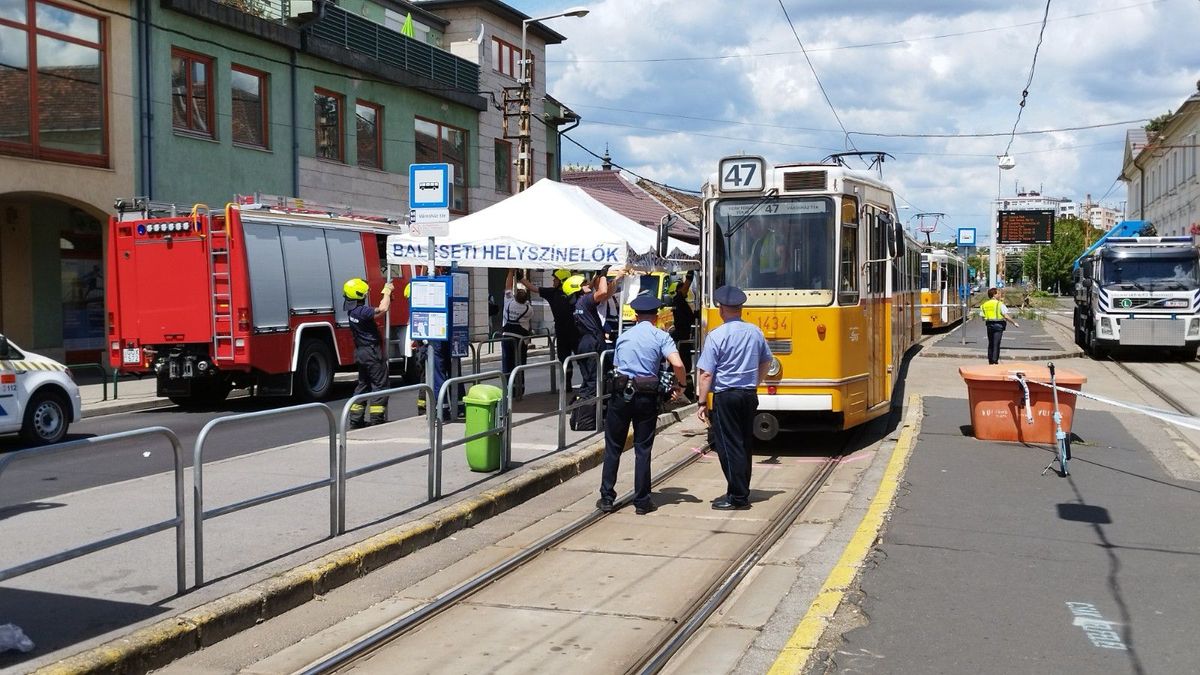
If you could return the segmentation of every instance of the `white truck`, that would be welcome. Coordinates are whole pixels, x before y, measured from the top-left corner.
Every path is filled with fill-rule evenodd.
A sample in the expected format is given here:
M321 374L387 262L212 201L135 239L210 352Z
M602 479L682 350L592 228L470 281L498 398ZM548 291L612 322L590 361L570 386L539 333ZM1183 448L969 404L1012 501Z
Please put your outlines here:
M18 433L28 445L42 445L56 443L64 438L70 424L81 419L81 402L79 390L65 365L44 356L23 350L0 334L0 434Z
M1076 260L1074 325L1076 342L1095 358L1103 358L1118 351L1155 349L1170 356L1185 360L1194 359L1200 343L1200 253L1190 237L1159 237L1125 236L1139 234L1145 225L1142 221L1124 221Z

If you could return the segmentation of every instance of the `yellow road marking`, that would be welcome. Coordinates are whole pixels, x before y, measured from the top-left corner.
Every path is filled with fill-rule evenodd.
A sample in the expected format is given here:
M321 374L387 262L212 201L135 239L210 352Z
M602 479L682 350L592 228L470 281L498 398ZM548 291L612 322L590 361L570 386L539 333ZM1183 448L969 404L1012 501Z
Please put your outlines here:
M903 471L912 452L921 424L923 404L920 395L911 395L909 411L876 494L854 535L825 581L817 596L770 668L769 675L782 675L801 672L817 646L823 633L850 587L875 541L895 498Z

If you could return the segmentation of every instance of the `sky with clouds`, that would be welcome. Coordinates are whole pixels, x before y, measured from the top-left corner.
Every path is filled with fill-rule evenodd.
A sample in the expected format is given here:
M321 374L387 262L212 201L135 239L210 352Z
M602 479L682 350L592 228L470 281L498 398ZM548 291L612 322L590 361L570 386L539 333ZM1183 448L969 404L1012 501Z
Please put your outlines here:
M1119 209L1125 197L1124 184L1113 185L1120 170L1126 129L1141 123L1015 137L1010 152L1018 165L999 176L996 159L1007 147L1046 5L1040 0L783 0L797 35L793 34L778 0L509 0L510 5L536 18L581 4L591 10L587 17L550 19L545 23L569 39L546 53L548 91L583 116L583 123L569 135L598 153L608 144L614 162L654 180L695 190L713 172L721 156L741 153L760 154L775 163L817 160L849 146L799 47L799 36L839 116L857 149L891 152L883 176L914 211L942 211L949 215L937 238L952 238L953 227L985 227L990 201L1000 191L1011 196L1015 185L1082 201L1087 194ZM1149 118L1177 108L1196 88L1200 73L1200 0L1052 0L1034 77L1018 131L1058 129ZM562 162L598 166L599 161L564 141ZM1004 134L985 138L914 138L864 134Z

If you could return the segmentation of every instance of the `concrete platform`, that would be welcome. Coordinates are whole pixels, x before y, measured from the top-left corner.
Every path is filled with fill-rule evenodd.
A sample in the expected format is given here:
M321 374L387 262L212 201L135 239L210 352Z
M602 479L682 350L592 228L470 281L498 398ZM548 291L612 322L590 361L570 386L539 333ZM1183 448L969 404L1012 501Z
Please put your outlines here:
M1072 342L1072 337L1051 320L1021 319L1019 327L1009 326L1005 332L1001 345L1001 360L1016 360L1020 361L1062 359L1083 356L1083 351ZM936 337L919 354L924 357L961 358L975 358L986 359L988 345L985 325L982 320L975 318L951 329L943 335Z
M1194 627L1200 620L1196 563L1200 556L1200 523L1196 516L1200 484L1174 477L1146 447L1145 419L1089 410L1077 410L1072 476L1038 475L1051 458L1049 447L978 441L968 436L969 411L965 400L926 397L924 424L889 526L862 574L859 592L840 608L838 623L844 628L865 623L824 645L824 658L810 665L810 672L922 672L926 673L1099 672L1169 673L1194 672L1200 660L1200 645L1194 639Z

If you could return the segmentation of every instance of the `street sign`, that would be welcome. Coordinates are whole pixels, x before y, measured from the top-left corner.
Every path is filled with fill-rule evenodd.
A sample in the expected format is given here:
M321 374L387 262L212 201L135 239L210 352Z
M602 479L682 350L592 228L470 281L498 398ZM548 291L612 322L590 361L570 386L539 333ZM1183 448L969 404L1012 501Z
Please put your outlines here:
M453 176L453 170L450 164L411 164L409 172L409 204L412 209L430 208L435 209L444 209L450 207L450 200Z
M421 208L410 210L409 219L409 233L416 236L441 237L449 235L449 210L445 208Z
M961 247L972 247L976 245L976 228L959 228L957 232L957 244Z
M453 279L444 275L439 277L414 277L410 283L410 337L415 340L444 341L451 339L450 327L451 321L450 293Z

